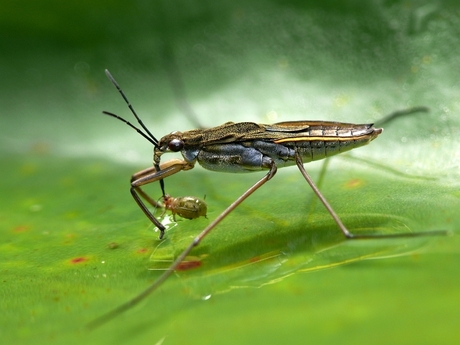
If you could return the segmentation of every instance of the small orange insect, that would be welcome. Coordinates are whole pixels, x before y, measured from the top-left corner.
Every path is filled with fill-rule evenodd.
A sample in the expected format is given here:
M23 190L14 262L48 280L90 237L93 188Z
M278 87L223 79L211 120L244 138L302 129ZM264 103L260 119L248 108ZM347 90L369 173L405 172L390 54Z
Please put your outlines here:
M172 212L174 221L176 221L175 215L178 215L183 218L190 219L194 219L198 218L202 216L206 218L207 212L207 205L205 201L199 198L191 196L177 197L173 197L168 194L165 194L162 199L164 204L165 210L169 210Z

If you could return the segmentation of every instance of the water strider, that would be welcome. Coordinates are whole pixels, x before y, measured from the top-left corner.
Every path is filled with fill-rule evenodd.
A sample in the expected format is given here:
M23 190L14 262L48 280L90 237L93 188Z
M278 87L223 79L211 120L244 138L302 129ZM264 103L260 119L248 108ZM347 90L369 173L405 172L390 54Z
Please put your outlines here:
M153 166L134 174L131 179L131 193L136 202L145 214L160 231L160 240L165 235L165 228L154 216L146 206L142 199L156 207L157 203L140 188L144 185L159 181L163 197L168 197L165 192L164 179L179 172L192 169L197 162L204 168L213 171L239 173L266 171L266 175L259 180L231 204L199 234L156 281L137 296L90 323L91 328L102 324L139 303L162 284L179 266L186 256L230 213L248 197L273 177L279 168L295 165L332 217L346 239L362 239L411 237L431 235L446 235L444 231L385 234L354 234L349 231L316 186L304 167L304 163L322 159L366 145L379 136L383 130L370 124L359 124L323 121L298 121L282 122L269 125L249 122L234 123L228 122L216 127L205 129L197 129L184 132L173 132L158 140L146 127L136 113L123 92L110 73L106 70L107 76L119 91L144 132L129 122L110 112L103 113L116 118L133 128L154 146ZM162 154L169 152L181 152L183 159L174 159L161 163ZM415 112L426 108L414 108L389 115L386 120L402 115Z

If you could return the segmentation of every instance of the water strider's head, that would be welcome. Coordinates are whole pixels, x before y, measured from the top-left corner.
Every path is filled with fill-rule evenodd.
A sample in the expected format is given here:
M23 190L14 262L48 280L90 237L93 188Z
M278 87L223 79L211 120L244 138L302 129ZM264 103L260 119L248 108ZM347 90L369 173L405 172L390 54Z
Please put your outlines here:
M175 131L169 134L168 134L161 138L158 144L154 150L154 163L159 164L162 154L168 152L179 152L183 150L185 145L183 138L183 132Z

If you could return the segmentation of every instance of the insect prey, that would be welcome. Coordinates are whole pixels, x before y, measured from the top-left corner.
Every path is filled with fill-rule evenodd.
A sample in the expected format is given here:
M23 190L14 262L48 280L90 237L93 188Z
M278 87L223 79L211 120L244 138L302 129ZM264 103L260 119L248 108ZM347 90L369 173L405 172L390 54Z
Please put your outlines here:
M163 205L165 210L164 211L168 210L172 213L174 221L176 221L175 215L178 215L183 218L190 219L194 219L198 218L202 216L205 217L207 216L207 205L205 201L199 198L191 196L177 197L173 197L166 193L162 198Z

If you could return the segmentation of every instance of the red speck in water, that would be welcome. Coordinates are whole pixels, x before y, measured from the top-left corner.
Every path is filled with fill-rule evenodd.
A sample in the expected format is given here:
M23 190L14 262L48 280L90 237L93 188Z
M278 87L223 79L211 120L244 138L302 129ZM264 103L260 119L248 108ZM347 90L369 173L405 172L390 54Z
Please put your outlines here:
M75 258L70 260L70 261L72 264L76 264L87 261L88 259L84 257L79 257Z
M346 181L345 187L350 189L355 188L361 187L363 183L363 180L359 179L352 179L347 182Z
M14 228L13 231L16 232L23 232L28 230L30 228L27 226L18 226Z
M193 269L201 266L201 261L197 260L193 260L195 261L184 261L180 263L176 269L177 270L181 271L186 270Z

